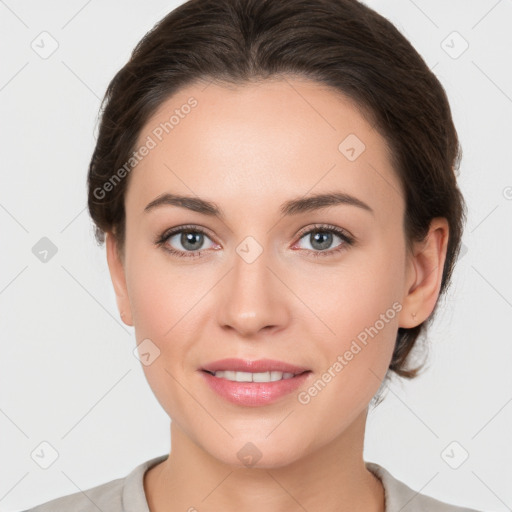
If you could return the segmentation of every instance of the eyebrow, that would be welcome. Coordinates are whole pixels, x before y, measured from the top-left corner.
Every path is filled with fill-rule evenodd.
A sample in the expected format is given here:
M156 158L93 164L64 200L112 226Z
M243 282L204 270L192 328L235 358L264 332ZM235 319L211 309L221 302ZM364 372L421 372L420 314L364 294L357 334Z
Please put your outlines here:
M354 196L341 192L334 192L330 193L321 193L295 199L289 200L282 204L280 209L282 216L290 216L318 210L333 206L342 205L354 206L362 209L374 215L374 210L367 204ZM148 212L158 207L165 206L175 206L188 209L192 211L213 217L224 219L224 215L221 209L214 202L205 200L197 197L179 195L168 193L164 193L153 200L145 207L144 212Z

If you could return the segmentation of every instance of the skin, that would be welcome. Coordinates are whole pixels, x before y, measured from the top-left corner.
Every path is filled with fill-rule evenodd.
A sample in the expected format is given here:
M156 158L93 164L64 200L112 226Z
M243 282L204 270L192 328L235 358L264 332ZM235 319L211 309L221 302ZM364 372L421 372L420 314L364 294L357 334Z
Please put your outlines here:
M406 251L403 224L405 203L399 181L391 165L386 141L346 97L318 83L293 76L237 86L197 83L186 87L163 103L139 135L139 144L193 95L199 103L131 172L125 198L126 240L122 254L112 233L107 234L107 259L123 322L135 327L137 344L148 337L160 350L160 356L143 368L150 387L170 418L171 450L169 458L145 473L144 486L151 512L186 510L230 511L384 511L384 493L380 481L366 468L362 457L367 408L385 376L390 362L398 327L413 327L428 318L438 298L448 236L447 220L434 218L426 241L416 244L412 253ZM335 377L306 405L299 403L296 391L267 406L249 407L235 405L218 396L206 384L198 368L209 362L226 357L278 359L312 369L308 382L297 391L306 389L342 355L361 331L375 323L396 301L403 307ZM314 193L344 191L367 203L375 213L350 205L340 205L285 217L278 211L282 202ZM153 241L170 228L187 224L199 226L207 230L199 257L177 258ZM144 213L145 206L165 191L214 201L224 213L223 220L168 204ZM326 250L332 255L315 258L311 253L323 251L306 231L317 223L334 225L351 233L356 243L337 253L331 252L345 242L335 234ZM337 148L349 134L355 134L367 147L352 163ZM249 235L264 249L260 256L249 265L235 249ZM250 441L263 455L253 467L245 467L236 455ZM179 235L167 240L167 247L186 252Z

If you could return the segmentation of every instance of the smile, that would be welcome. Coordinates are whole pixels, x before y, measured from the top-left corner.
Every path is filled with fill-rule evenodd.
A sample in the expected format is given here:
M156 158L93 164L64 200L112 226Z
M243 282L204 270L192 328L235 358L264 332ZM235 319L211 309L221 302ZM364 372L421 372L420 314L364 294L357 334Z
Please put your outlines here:
M272 382L294 378L295 374L290 372L273 371L261 372L254 372L232 371L228 370L224 371L208 372L218 378L222 378L236 382Z

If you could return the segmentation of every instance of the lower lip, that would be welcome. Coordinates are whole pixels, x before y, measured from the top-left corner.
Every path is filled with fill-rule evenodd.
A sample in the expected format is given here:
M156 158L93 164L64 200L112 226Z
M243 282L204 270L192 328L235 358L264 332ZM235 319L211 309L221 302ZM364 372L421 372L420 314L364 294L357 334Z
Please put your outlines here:
M294 391L304 383L311 373L310 371L300 374L289 379L284 379L272 382L241 382L231 381L224 378L219 378L205 371L201 371L209 386L218 394L232 403L245 406L260 406L270 404L278 400L282 397Z

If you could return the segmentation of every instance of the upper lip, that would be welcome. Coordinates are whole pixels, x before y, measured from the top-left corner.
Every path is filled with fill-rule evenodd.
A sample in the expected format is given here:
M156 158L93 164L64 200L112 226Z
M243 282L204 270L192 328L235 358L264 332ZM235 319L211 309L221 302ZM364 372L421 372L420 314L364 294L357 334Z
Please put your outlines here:
M310 370L307 368L287 363L282 361L269 359L249 360L234 358L226 358L209 363L200 368L209 372L224 371L235 371L261 373L263 372L278 371L285 373L299 374Z

